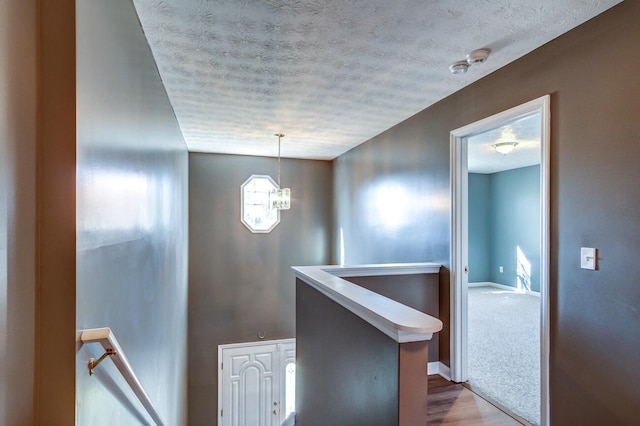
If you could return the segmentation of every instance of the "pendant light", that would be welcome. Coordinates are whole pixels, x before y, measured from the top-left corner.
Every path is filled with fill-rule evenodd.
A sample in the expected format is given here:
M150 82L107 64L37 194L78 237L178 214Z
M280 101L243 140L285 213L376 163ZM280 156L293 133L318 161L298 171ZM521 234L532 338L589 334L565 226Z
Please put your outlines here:
M279 133L274 135L278 137L278 179L277 181L278 187L270 191L269 196L269 205L271 209L284 210L288 210L290 207L290 188L281 188L280 183L280 172L281 150L281 138L286 135Z

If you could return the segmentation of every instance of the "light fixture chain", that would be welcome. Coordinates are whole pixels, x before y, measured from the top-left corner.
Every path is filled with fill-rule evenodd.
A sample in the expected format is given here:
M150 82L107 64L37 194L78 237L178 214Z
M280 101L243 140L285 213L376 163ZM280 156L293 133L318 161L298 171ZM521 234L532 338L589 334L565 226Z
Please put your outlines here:
M274 135L278 137L278 169L277 188L275 188L270 191L269 200L270 208L280 210L289 210L290 206L290 188L281 188L281 138L285 136L283 133L278 133Z
M285 134L279 133L274 135L278 137L278 186L279 190L281 188L280 183L280 172L281 168L280 164L281 158L281 138L285 136L283 135Z

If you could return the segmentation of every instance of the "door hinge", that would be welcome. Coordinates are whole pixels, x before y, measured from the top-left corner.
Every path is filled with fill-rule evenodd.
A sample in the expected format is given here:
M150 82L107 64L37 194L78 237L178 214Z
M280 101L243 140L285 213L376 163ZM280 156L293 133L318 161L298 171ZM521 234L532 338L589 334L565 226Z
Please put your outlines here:
M220 413L221 418L223 415L223 411L221 408Z
M221 363L221 370L223 370L223 363Z

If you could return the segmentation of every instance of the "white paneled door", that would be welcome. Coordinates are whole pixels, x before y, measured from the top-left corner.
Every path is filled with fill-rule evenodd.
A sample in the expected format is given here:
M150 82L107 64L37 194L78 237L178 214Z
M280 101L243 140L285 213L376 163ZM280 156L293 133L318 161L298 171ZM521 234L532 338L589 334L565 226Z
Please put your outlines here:
M290 376L295 375L295 339L255 342L219 346L220 373L219 378L219 426L279 426L293 408L293 391L292 387L295 382Z

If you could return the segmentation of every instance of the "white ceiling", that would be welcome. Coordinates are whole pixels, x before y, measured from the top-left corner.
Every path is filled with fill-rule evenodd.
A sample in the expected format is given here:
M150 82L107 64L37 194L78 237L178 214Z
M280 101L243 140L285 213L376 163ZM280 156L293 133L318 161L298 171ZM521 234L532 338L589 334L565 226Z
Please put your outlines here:
M480 78L520 57L616 4L618 0L215 0L133 0L188 147L190 151L266 156L277 156L277 133L282 131L282 157L332 159ZM451 75L448 69L449 63L465 59L466 53L479 48L491 48L491 55L485 64L472 66L466 75Z
M480 173L487 174L540 164L541 156L541 149L542 122L540 113L536 113L504 123L495 129L472 136L467 139L468 153L468 171L472 173ZM513 151L506 155L500 154L493 148L494 144L502 142L514 142L518 143Z

